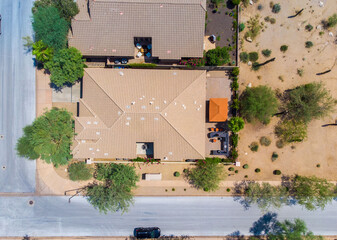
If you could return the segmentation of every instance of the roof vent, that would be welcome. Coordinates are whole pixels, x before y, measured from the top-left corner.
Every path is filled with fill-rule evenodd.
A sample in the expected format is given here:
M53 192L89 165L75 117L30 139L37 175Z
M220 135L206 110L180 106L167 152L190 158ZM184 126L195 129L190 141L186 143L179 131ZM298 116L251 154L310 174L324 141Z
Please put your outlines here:
M120 76L123 76L124 74L121 70L119 73Z
M149 104L151 105L155 102L152 101L150 101Z
M163 8L163 5L160 5L160 8Z
M163 160L168 160L168 158L166 157L164 157Z
M167 116L167 113L165 111L164 115Z
M145 120L145 118L143 117L141 117L140 120Z
M125 107L128 109L130 109L130 106L128 105Z
M92 149L94 148L89 148L90 151L94 150Z
M116 49L112 49L112 52L116 52L117 50Z
M104 153L104 156L108 156L108 153Z
M96 121L92 122L96 125L99 123Z
M100 135L100 132L96 132L96 135Z
M125 118L129 121L130 119L131 121L131 117L130 117Z
M167 54L170 54L171 52L171 50L167 50Z
M154 101L155 99L153 96L152 100Z
M197 101L195 99L194 104L197 104Z
M91 121L88 121L87 124L90 125L91 123Z
M119 111L118 110L118 115L119 115L123 114Z
M101 150L99 149L95 150L98 152Z
M83 143L87 142L85 140L81 140L82 144Z
M146 109L146 106L144 105L140 108L145 109Z
M169 151L169 155L172 155L174 153L170 152Z
M175 72L173 72L173 75L176 76L178 74Z
M120 12L120 15L123 15L123 12Z
M130 105L133 105L137 102L134 101L130 103L132 104Z
M156 117L155 116L154 120L157 121L160 119Z
M128 122L126 122L126 125L129 126L131 124Z
M174 102L174 105L177 105L177 102Z
M163 101L165 105L167 102L165 99L164 101Z
M161 108L158 106L156 106L155 109L159 110Z

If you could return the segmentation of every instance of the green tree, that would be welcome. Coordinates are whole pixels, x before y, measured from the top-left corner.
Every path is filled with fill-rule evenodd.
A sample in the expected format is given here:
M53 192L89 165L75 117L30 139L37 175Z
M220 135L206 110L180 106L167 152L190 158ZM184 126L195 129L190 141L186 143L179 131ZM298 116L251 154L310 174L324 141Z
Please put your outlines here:
M83 68L85 67L84 60L80 51L75 48L71 47L72 48L63 49L55 53L51 61L47 62L44 66L51 72L51 82L55 84L58 87L62 87L63 85L68 83L73 84L80 78L84 76L84 72Z
M327 181L326 179L318 178L314 176L308 177L296 175L291 181L289 190L290 194L293 198L297 200L298 204L302 205L308 210L324 209L327 204L331 202L336 195L335 190L335 185Z
M41 40L50 47L56 50L59 50L66 47L68 30L69 28L68 24L66 20L60 17L58 10L54 7L49 7L43 8L39 7L33 15L33 23L32 23L35 34L35 37L37 41Z
M62 17L70 23L71 19L80 12L77 5L75 1L74 3L74 0L38 0L34 2L34 5L31 12L36 13L39 7L49 7L51 6L57 8L59 12L61 17Z
M307 227L304 221L300 219L295 219L294 222L288 221L290 220L285 220L284 222L280 222L278 221L273 228L274 229L267 234L267 239L270 240L321 240L325 239L321 236L316 236L310 231L308 231Z
M289 142L287 143L296 142L300 142L306 139L307 137L307 126L305 122L300 121L284 120L286 121L281 121L275 128L275 133L279 139L280 138L283 142Z
M89 180L91 177L92 179L92 171L87 165L85 162L81 161L82 162L76 162L69 165L68 170L70 180L75 181L80 181Z
M336 26L337 24L337 14L334 14L328 18L327 25L328 28L332 28Z
M187 174L190 181L195 187L199 189L203 189L205 191L214 191L218 189L219 187L220 182L225 179L225 171L223 167L223 165L219 164L219 159L215 158L207 158L204 160L199 160L196 165L196 167L190 170L189 170Z
M53 50L51 47L49 47L40 40L40 41L35 42L33 45L33 49L32 54L36 56L36 60L39 62L44 63L49 61L52 59L54 51Z
M133 197L132 190L136 188L136 184L139 180L139 177L136 172L134 167L129 165L119 164L98 164L97 167L96 176L97 180L103 181L99 184L88 185L87 190L87 198L89 202L97 209L101 212L107 213L109 211L115 212L119 211L123 212L127 211L130 205L133 204Z
M322 83L311 83L302 85L294 89L286 94L286 113L289 119L293 119L299 121L303 121L307 123L314 119L318 119L327 116L334 111L336 104L336 100L332 98L329 91L326 89Z
M243 199L244 203L248 205L249 206L252 204L257 204L260 209L264 211L266 211L271 208L277 208L277 209L286 204L287 204L288 200L288 195L287 188L283 186L272 186L271 184L264 182L261 184L257 182L250 182L245 190Z
M241 1L242 0L231 0L234 5L239 5Z
M23 129L24 135L18 140L17 147L18 154L23 157L26 157L30 159L35 159L40 158L48 163L53 163L55 166L67 164L72 157L70 149L74 134L72 123L72 117L70 113L63 109L52 108L54 109L48 111L34 121L31 125L27 126Z
M259 87L246 88L246 89L241 96L241 114L248 122L252 122L256 120L260 121L264 124L268 124L272 115L276 113L278 109L278 101L273 90L266 86L257 86Z
M206 65L211 66L220 66L229 63L231 59L230 57L229 50L231 50L227 47L219 48L221 47L217 47L214 49L212 49L206 52L205 56L206 58Z
M232 117L228 122L228 126L231 131L236 133L243 129L244 127L244 120L240 117Z

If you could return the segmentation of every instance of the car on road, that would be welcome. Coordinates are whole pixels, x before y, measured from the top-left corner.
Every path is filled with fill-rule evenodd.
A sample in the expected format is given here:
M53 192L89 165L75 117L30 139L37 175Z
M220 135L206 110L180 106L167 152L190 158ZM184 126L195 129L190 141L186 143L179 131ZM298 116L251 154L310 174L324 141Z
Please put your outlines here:
M156 227L146 227L148 228L139 227L134 229L134 237L135 237L139 239L152 238L159 238L161 233L160 228Z

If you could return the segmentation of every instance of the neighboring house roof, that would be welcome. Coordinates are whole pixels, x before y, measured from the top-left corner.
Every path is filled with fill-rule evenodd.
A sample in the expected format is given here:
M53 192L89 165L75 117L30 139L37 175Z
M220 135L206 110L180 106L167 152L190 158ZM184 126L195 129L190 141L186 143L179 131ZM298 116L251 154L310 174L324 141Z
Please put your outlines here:
M226 98L210 98L209 103L209 121L212 122L224 122L227 120L228 112L228 99Z
M74 158L136 158L136 142L154 142L154 157L169 160L198 159L205 157L205 115L206 93L206 71L160 70L108 69L91 68L86 68L83 80L83 96L79 104L79 117L75 119L76 143L73 152Z
M203 45L205 21L206 4L206 0L77 0L80 12L72 21L72 25L71 32L69 36L69 45L75 47L81 51L84 56L134 56L135 48L134 41L134 37L152 37L152 56L162 59L179 59L183 57L203 57Z

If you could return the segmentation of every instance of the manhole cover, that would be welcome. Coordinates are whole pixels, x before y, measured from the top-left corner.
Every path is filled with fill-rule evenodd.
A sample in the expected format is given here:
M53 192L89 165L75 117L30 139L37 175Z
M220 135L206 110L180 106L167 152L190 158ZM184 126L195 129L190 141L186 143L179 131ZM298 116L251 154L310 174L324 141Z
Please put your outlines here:
M2 169L5 170L6 168L6 166L2 166Z
M4 135L0 135L0 140L4 139Z
M31 206L34 205L34 201L32 200L31 200L27 203Z

